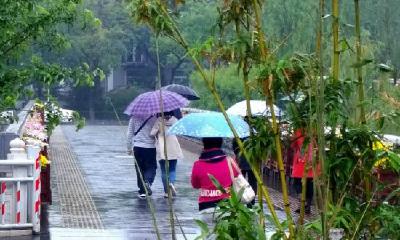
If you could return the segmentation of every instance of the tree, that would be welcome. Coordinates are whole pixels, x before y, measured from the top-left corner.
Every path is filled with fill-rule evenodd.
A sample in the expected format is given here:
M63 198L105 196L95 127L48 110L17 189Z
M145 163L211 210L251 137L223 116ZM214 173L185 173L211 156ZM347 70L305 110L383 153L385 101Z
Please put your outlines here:
M97 75L97 72L90 72L83 66L75 68L65 68L58 64L52 64L42 61L40 57L36 56L32 46L35 44L44 46L44 42L48 47L57 48L62 45L63 39L57 30L57 26L62 23L67 24L71 24L77 14L77 9L80 3L80 0L42 0L38 1L28 0L7 1L0 6L0 30L2 33L0 36L0 109L11 108L15 105L16 101L28 93L26 86L34 81L43 82L46 86L73 77L77 83L90 82L93 77ZM46 38L46 42L40 41ZM54 71L58 68L58 73Z
M74 26L66 25L60 26L59 29L70 44L64 51L55 53L44 50L49 61L57 62L63 66L74 67L78 66L83 63L87 63L90 71L97 69L101 69L104 73L108 74L112 68L119 66L127 52L132 50L132 41L137 30L131 23L127 11L123 2L115 1L87 1L77 9L78 15L74 20ZM72 80L66 83L73 87L72 96L68 101L74 108L82 112L92 120L95 118L95 109L96 105L104 106L104 92L101 83L101 77L94 78L94 86L78 86Z
M151 55L151 59L156 66L158 64L156 56L157 52L156 45L156 40L158 39L159 48L158 50L160 58L161 75L162 85L166 85L171 84L176 74L178 69L183 70L183 74L189 75L193 68L193 67L188 60L186 52L180 46L170 39L161 34L157 36L156 34L141 35L143 36L140 42L148 42L147 47ZM183 34L190 43L194 44L203 42L213 29L213 23L217 16L216 6L216 2L196 1L189 1L187 5L176 7L180 10L177 13L177 24L182 28ZM187 82L181 82L181 84L187 84Z

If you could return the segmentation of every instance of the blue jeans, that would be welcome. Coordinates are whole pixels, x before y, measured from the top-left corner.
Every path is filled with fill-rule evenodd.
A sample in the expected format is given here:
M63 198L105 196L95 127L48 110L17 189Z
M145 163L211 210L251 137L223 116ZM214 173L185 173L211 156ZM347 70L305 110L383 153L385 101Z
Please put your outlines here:
M176 179L176 169L177 161L176 159L174 160L168 160L169 170L169 183L170 183L174 184ZM166 169L166 165L165 160L159 160L160 167L161 169L162 181L164 189L164 192L167 193L167 183L166 174L167 176Z

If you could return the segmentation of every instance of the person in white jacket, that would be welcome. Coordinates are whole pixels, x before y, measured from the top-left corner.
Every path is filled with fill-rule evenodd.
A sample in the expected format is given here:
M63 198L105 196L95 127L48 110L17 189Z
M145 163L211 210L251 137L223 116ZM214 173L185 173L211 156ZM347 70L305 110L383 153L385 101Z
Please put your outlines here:
M164 122L161 116L158 117L149 135L155 136L156 140L156 158L159 162L161 170L162 176L161 176L163 184L164 190L164 197L167 198L168 196L167 176L166 165L166 160L168 160L168 166L169 183L170 189L172 196L176 196L176 190L175 186L176 176L176 170L177 160L183 158L183 154L180 145L176 136L167 134L168 130L177 120L174 116L172 112L165 112L164 115ZM165 154L164 147L164 143L166 143L166 149L167 154ZM163 129L166 133L164 135ZM163 127L163 123L165 124Z
M148 195L152 195L151 186L155 178L157 165L156 156L155 140L154 136L150 136L150 132L156 120L155 116L151 116L146 119L142 119L133 117L130 118L127 135L127 146L128 154L130 155L133 153L136 160L135 166L137 178L137 184L139 189L138 193L139 198L143 199L146 198L146 187ZM139 170L143 177L144 182L141 181Z

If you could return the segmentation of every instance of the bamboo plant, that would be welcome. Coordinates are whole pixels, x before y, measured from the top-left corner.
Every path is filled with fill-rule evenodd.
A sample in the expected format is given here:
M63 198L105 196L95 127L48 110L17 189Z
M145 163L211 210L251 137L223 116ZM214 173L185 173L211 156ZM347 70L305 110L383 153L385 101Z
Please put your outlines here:
M151 27L156 34L166 36L176 41L187 53L224 116L238 143L240 149L247 161L254 158L245 148L227 114L215 84L216 80L215 72L220 64L236 61L243 80L247 109L247 116L251 117L250 98L250 70L255 69L259 71L257 79L271 113L272 123L266 120L266 124L272 128L282 189L282 194L289 235L281 234L281 238L296 239L307 228L303 226L304 214L304 204L302 204L300 223L296 230L291 213L283 159L279 127L274 111L275 93L280 92L290 96L292 90L305 92L306 100L302 102L303 106L294 104L293 111L303 122L309 139L317 136L317 150L314 155L311 167L314 172L318 211L320 216L316 234L324 239L329 239L329 232L332 227L342 226L339 219L344 210L342 206L349 196L351 183L359 173L372 170L361 164L370 164L375 160L377 152L372 150L370 145L376 138L371 132L356 125L353 129L346 129L350 121L344 110L343 101L346 101L346 83L340 79L339 20L339 0L332 0L332 39L333 45L331 82L325 82L324 41L325 0L319 0L316 57L293 58L287 61L278 60L268 48L266 38L262 30L261 17L262 1L225 1L222 6L220 16L223 20L218 38L209 38L206 43L197 48L192 48L183 36L166 3L160 0L137 0L132 3L133 14L138 22L144 23ZM260 187L259 202L265 200L278 233L284 233L285 229L279 220L268 190L263 184L259 166L250 161L250 165ZM373 194L366 201L367 207L358 207L359 218L355 222L353 232L348 236L355 238L361 230L365 228L364 222L368 220L369 208ZM233 24L235 38L231 41L238 41L243 35L252 36L251 41L245 43L245 52L240 52L226 40L228 24ZM357 59L358 64L362 61L359 6L359 0L354 0L356 13ZM361 66L358 71L360 113L365 111L362 106L364 101L363 84ZM292 83L293 79L288 73L287 68L299 68L302 74L301 83ZM346 170L347 175L335 172L339 169L335 164L343 159L348 160L349 166ZM338 187L331 182L332 178L341 183L344 189L338 193ZM337 137L335 132L338 125L341 129L342 136ZM331 133L325 137L325 126L331 127ZM361 123L365 124L365 115L361 114ZM281 87L287 83L292 89ZM303 177L303 201L305 192ZM314 223L306 223L307 227ZM264 224L261 218L260 224Z

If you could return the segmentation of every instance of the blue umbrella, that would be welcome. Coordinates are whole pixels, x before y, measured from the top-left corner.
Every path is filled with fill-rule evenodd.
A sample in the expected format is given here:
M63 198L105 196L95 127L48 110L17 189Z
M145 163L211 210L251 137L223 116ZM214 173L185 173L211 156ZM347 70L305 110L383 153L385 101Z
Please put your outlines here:
M233 133L229 127L225 118L222 113L214 112L206 112L204 113L193 113L189 114L181 119L177 122L169 129L168 134L175 135L182 135L201 138L208 137L217 137L232 138L234 137ZM240 116L228 115L240 138L246 137L250 135L249 126Z

